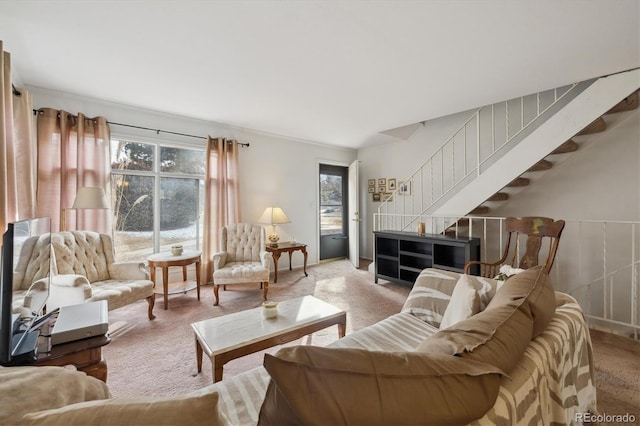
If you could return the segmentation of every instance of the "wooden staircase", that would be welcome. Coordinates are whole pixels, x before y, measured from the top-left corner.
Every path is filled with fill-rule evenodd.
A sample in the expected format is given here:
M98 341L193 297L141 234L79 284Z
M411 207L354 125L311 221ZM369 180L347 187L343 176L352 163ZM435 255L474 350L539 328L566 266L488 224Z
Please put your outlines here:
M510 188L524 187L530 185L531 180L523 175L530 173L543 172L553 168L553 156L571 153L579 150L579 145L571 138L565 142L553 151L546 157L528 169L520 176L513 180L502 189L491 196L477 207L471 210L468 214L474 216L488 215L491 211L491 206L496 207L494 203L508 201L509 197L509 193L503 190ZM574 136L581 136L606 131L606 123L604 116L636 109L638 105L640 90L637 90L610 109L606 113L599 117ZM466 227L470 224L467 218L462 218L449 226L443 233L447 235L454 235L458 232L460 227Z

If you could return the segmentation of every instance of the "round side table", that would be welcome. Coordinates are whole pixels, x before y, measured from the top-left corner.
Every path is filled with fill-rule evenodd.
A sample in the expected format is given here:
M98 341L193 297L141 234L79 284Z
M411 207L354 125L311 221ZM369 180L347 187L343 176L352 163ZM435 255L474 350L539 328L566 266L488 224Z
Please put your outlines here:
M197 250L186 250L180 255L174 255L170 253L159 253L148 256L147 260L150 270L151 279L154 283L154 289L156 286L156 268L162 268L163 285L164 309L168 310L168 298L169 294L185 293L193 288L197 288L197 297L200 301L200 292L201 280L200 275L201 251ZM168 271L169 267L182 267L183 277L183 282L169 283L168 276ZM186 267L191 264L195 264L196 279L195 286L192 281L187 281L187 271Z

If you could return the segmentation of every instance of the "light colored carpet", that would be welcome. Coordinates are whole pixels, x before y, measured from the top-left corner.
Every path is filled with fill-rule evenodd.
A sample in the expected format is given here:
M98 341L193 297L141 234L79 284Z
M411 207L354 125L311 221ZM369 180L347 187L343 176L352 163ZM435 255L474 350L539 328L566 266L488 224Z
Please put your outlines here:
M201 302L197 302L196 291L170 296L169 309L165 311L159 297L154 311L157 318L150 322L146 315L146 302L136 303L109 313L112 342L103 349L104 357L108 365L109 374L107 382L114 396L164 396L185 394L212 383L211 364L205 355L202 373L196 375L195 342L190 323L260 306L262 299L262 292L257 285L245 286L229 286L227 291L220 291L220 306L214 307L212 286L203 286ZM409 292L409 287L389 283L381 280L381 284L374 284L372 274L366 270L367 261L357 270L347 261L337 261L308 267L309 276L305 277L301 269L279 271L279 282L270 284L269 299L279 301L311 294L348 312L347 333L363 328L399 311ZM638 422L640 418L640 342L602 332L592 331L599 412L609 414L634 413ZM274 353L279 348L274 348L234 360L225 365L224 377L229 377L260 365L265 352ZM338 338L336 326L314 334L310 339L302 338L289 344L303 344L325 345Z
M213 306L213 286L204 286L201 290L201 302L197 300L195 290L169 297L169 310L164 311L161 298L157 296L155 310L156 320L148 321L146 314L147 303L143 301L109 312L112 342L104 347L103 355L108 365L108 384L114 396L129 396L142 395L153 396L178 395L193 391L212 383L211 363L205 354L203 361L203 372L196 375L195 341L190 323L260 306L262 302L262 292L257 285L228 286L226 291L220 290L220 306ZM305 277L301 269L279 270L278 283L269 284L269 300L281 301L306 295L312 295L347 311L347 333L363 328L399 311L409 292L409 287L386 283L377 285L373 283L373 277L366 269L367 263L357 270L347 261L335 261L306 268L309 276ZM229 377L261 365L265 352L274 353L277 347L228 362L224 368L224 377ZM337 326L313 334L310 343L306 337L289 344L311 344L323 346L338 338Z

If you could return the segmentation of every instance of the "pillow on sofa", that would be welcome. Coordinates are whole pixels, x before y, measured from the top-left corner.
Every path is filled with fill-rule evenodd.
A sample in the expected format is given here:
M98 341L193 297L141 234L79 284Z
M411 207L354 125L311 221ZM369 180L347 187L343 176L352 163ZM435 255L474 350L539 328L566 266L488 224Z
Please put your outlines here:
M449 303L451 296L461 274L453 272L432 268L427 268L422 271L418 277L401 311L407 313L409 313L436 327L439 327L443 316ZM487 278L473 276L469 276L469 278L476 289L480 297L480 309L483 310L487 305L495 293L498 281Z
M359 349L294 346L281 349L274 355L265 355L264 366L272 377L259 416L258 425L304 424L309 425L339 425L343 424L376 425L403 424L465 424L484 415L495 403L500 385L500 370L490 365L439 354L427 354L371 351Z
M226 418L217 408L218 400L218 392L211 392L204 394L157 398L151 397L121 398L86 402L69 405L58 409L41 411L24 415L22 424L26 425L51 426L63 425L67 426L102 425L111 425L115 426L128 425L208 425L213 426L229 424Z
M433 353L443 353L490 364L509 374L517 364L532 339L533 322L527 301L523 300L516 301L491 309L487 309L446 329L441 330L426 339L416 348L416 352Z
M533 334L533 338L537 337L544 331L554 315L556 306L556 301L555 292L549 276L544 270L542 266L536 266L519 273L509 278L495 295L489 304L486 309L492 309L514 301L526 298L529 302L532 316L534 321Z
M24 414L39 410L56 408L79 402L104 399L112 397L105 383L80 371L76 371L75 367L42 366L0 367L0 395L2 395L2 402L0 406L0 425L17 424Z
M480 311L480 298L477 289L473 286L470 275L462 274L459 279L452 293L450 301L445 311L440 325L440 329L444 329L449 327L458 322L468 318Z

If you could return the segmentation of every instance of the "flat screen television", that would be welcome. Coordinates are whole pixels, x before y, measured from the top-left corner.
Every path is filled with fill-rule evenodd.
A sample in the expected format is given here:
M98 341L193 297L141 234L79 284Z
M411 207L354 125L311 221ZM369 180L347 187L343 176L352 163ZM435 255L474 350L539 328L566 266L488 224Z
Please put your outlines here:
M35 361L38 335L36 324L43 314L49 294L51 263L51 235L49 218L36 218L9 223L2 237L0 288L0 365L9 365L24 364Z

